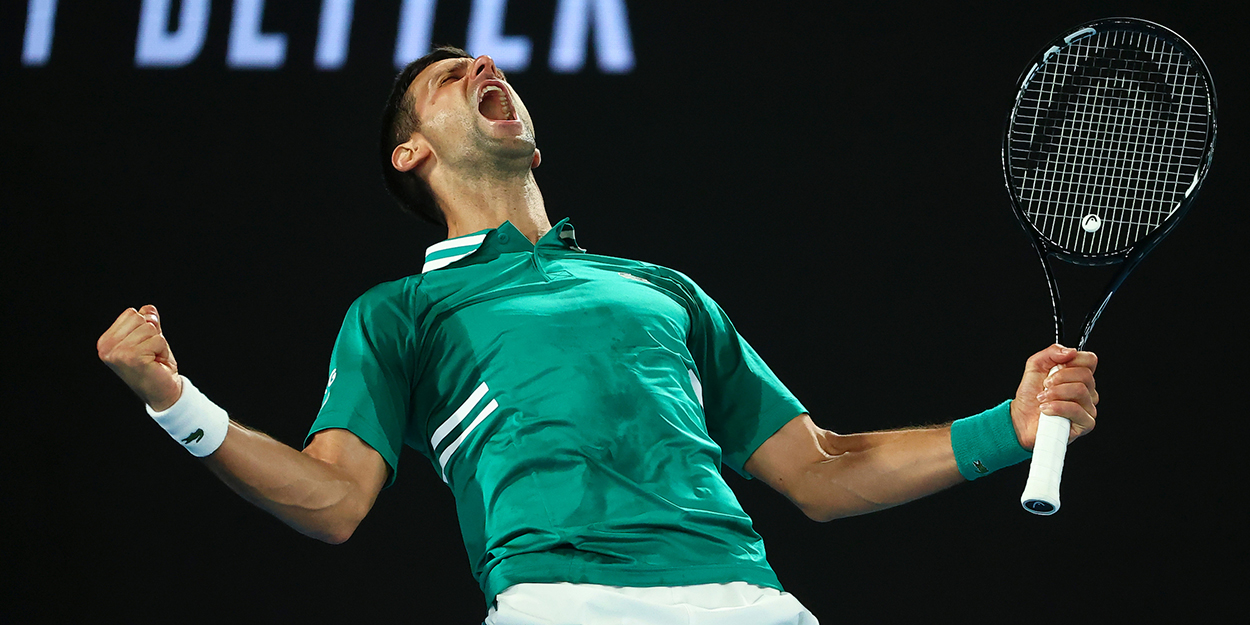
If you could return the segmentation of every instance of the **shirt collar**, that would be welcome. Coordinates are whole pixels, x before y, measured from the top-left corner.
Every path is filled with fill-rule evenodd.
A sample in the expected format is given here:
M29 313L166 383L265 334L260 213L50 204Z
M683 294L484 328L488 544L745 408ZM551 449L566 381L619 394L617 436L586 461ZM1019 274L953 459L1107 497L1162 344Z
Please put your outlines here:
M492 232L501 232L507 234L512 238L522 241L528 246L528 240L507 220L496 229L488 229L442 241L427 248L422 274L439 269L473 254L485 243ZM587 251L577 245L574 228L567 217L559 222L547 233L540 238L538 244L552 243L580 252Z

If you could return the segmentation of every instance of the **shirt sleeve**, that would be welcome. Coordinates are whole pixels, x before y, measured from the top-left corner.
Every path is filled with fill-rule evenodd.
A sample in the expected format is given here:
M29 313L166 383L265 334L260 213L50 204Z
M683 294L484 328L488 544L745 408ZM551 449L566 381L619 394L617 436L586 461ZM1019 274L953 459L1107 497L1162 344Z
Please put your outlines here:
M688 345L697 368L702 390L708 433L722 449L722 462L747 479L752 478L744 469L745 463L758 447L787 423L807 410L776 376L746 340L739 334L726 314L703 290L687 278L687 283L695 303Z
M321 408L305 440L305 446L316 433L326 429L341 428L350 431L380 454L391 470L387 486L394 482L400 453L408 425L412 401L411 366L416 353L410 307L404 305L403 291L394 283L387 283L370 290L355 301L349 309L337 338L331 358L329 378Z

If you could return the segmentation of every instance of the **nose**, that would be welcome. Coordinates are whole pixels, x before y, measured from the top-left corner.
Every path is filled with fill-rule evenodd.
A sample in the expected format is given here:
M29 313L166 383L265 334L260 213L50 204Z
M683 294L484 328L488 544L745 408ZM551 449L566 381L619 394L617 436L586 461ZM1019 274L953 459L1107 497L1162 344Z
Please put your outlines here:
M471 69L471 76L476 78L486 73L486 77L498 77L498 72L493 60L489 55L482 55L476 58Z

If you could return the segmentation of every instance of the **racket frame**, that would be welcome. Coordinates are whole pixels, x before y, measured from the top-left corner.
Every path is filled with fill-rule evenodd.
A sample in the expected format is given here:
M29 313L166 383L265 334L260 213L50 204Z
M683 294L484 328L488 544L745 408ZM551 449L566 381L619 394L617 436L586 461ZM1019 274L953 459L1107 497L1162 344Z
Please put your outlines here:
M1051 298L1056 343L1063 344L1064 320L1059 290L1050 259L1055 258L1074 265L1091 267L1122 264L1104 291L1100 303L1085 317L1076 347L1083 350L1095 324L1116 291L1149 251L1171 232L1191 207L1211 167L1217 133L1217 100L1215 88L1207 66L1195 49L1177 33L1159 24L1136 18L1117 17L1095 20L1076 27L1043 47L1026 66L1016 83L1016 93L1004 125L1002 153L1004 180L1015 216L1029 238L1041 262ZM1047 60L1068 45L1104 31L1137 31L1165 40L1189 57L1194 68L1198 70L1206 85L1208 129L1204 151L1193 182L1178 205L1165 220L1150 233L1121 250L1102 253L1081 252L1058 245L1045 236L1025 213L1012 174L1011 149L1011 131L1022 101L1033 76ZM1066 419L1043 414L1028 485L1020 501L1025 509L1039 515L1051 515L1059 509L1058 489L1066 448L1069 424ZM1046 441L1047 450L1039 449L1044 433L1047 438L1061 441ZM1039 456L1049 456L1040 462Z

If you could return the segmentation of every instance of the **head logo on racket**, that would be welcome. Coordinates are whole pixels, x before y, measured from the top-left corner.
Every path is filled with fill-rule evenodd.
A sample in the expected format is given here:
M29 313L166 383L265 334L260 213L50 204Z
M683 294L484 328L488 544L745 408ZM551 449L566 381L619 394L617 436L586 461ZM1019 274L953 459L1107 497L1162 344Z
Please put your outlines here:
M1091 213L1084 217L1081 224L1083 229L1087 232L1092 233L1098 230L1102 223L1097 214Z

